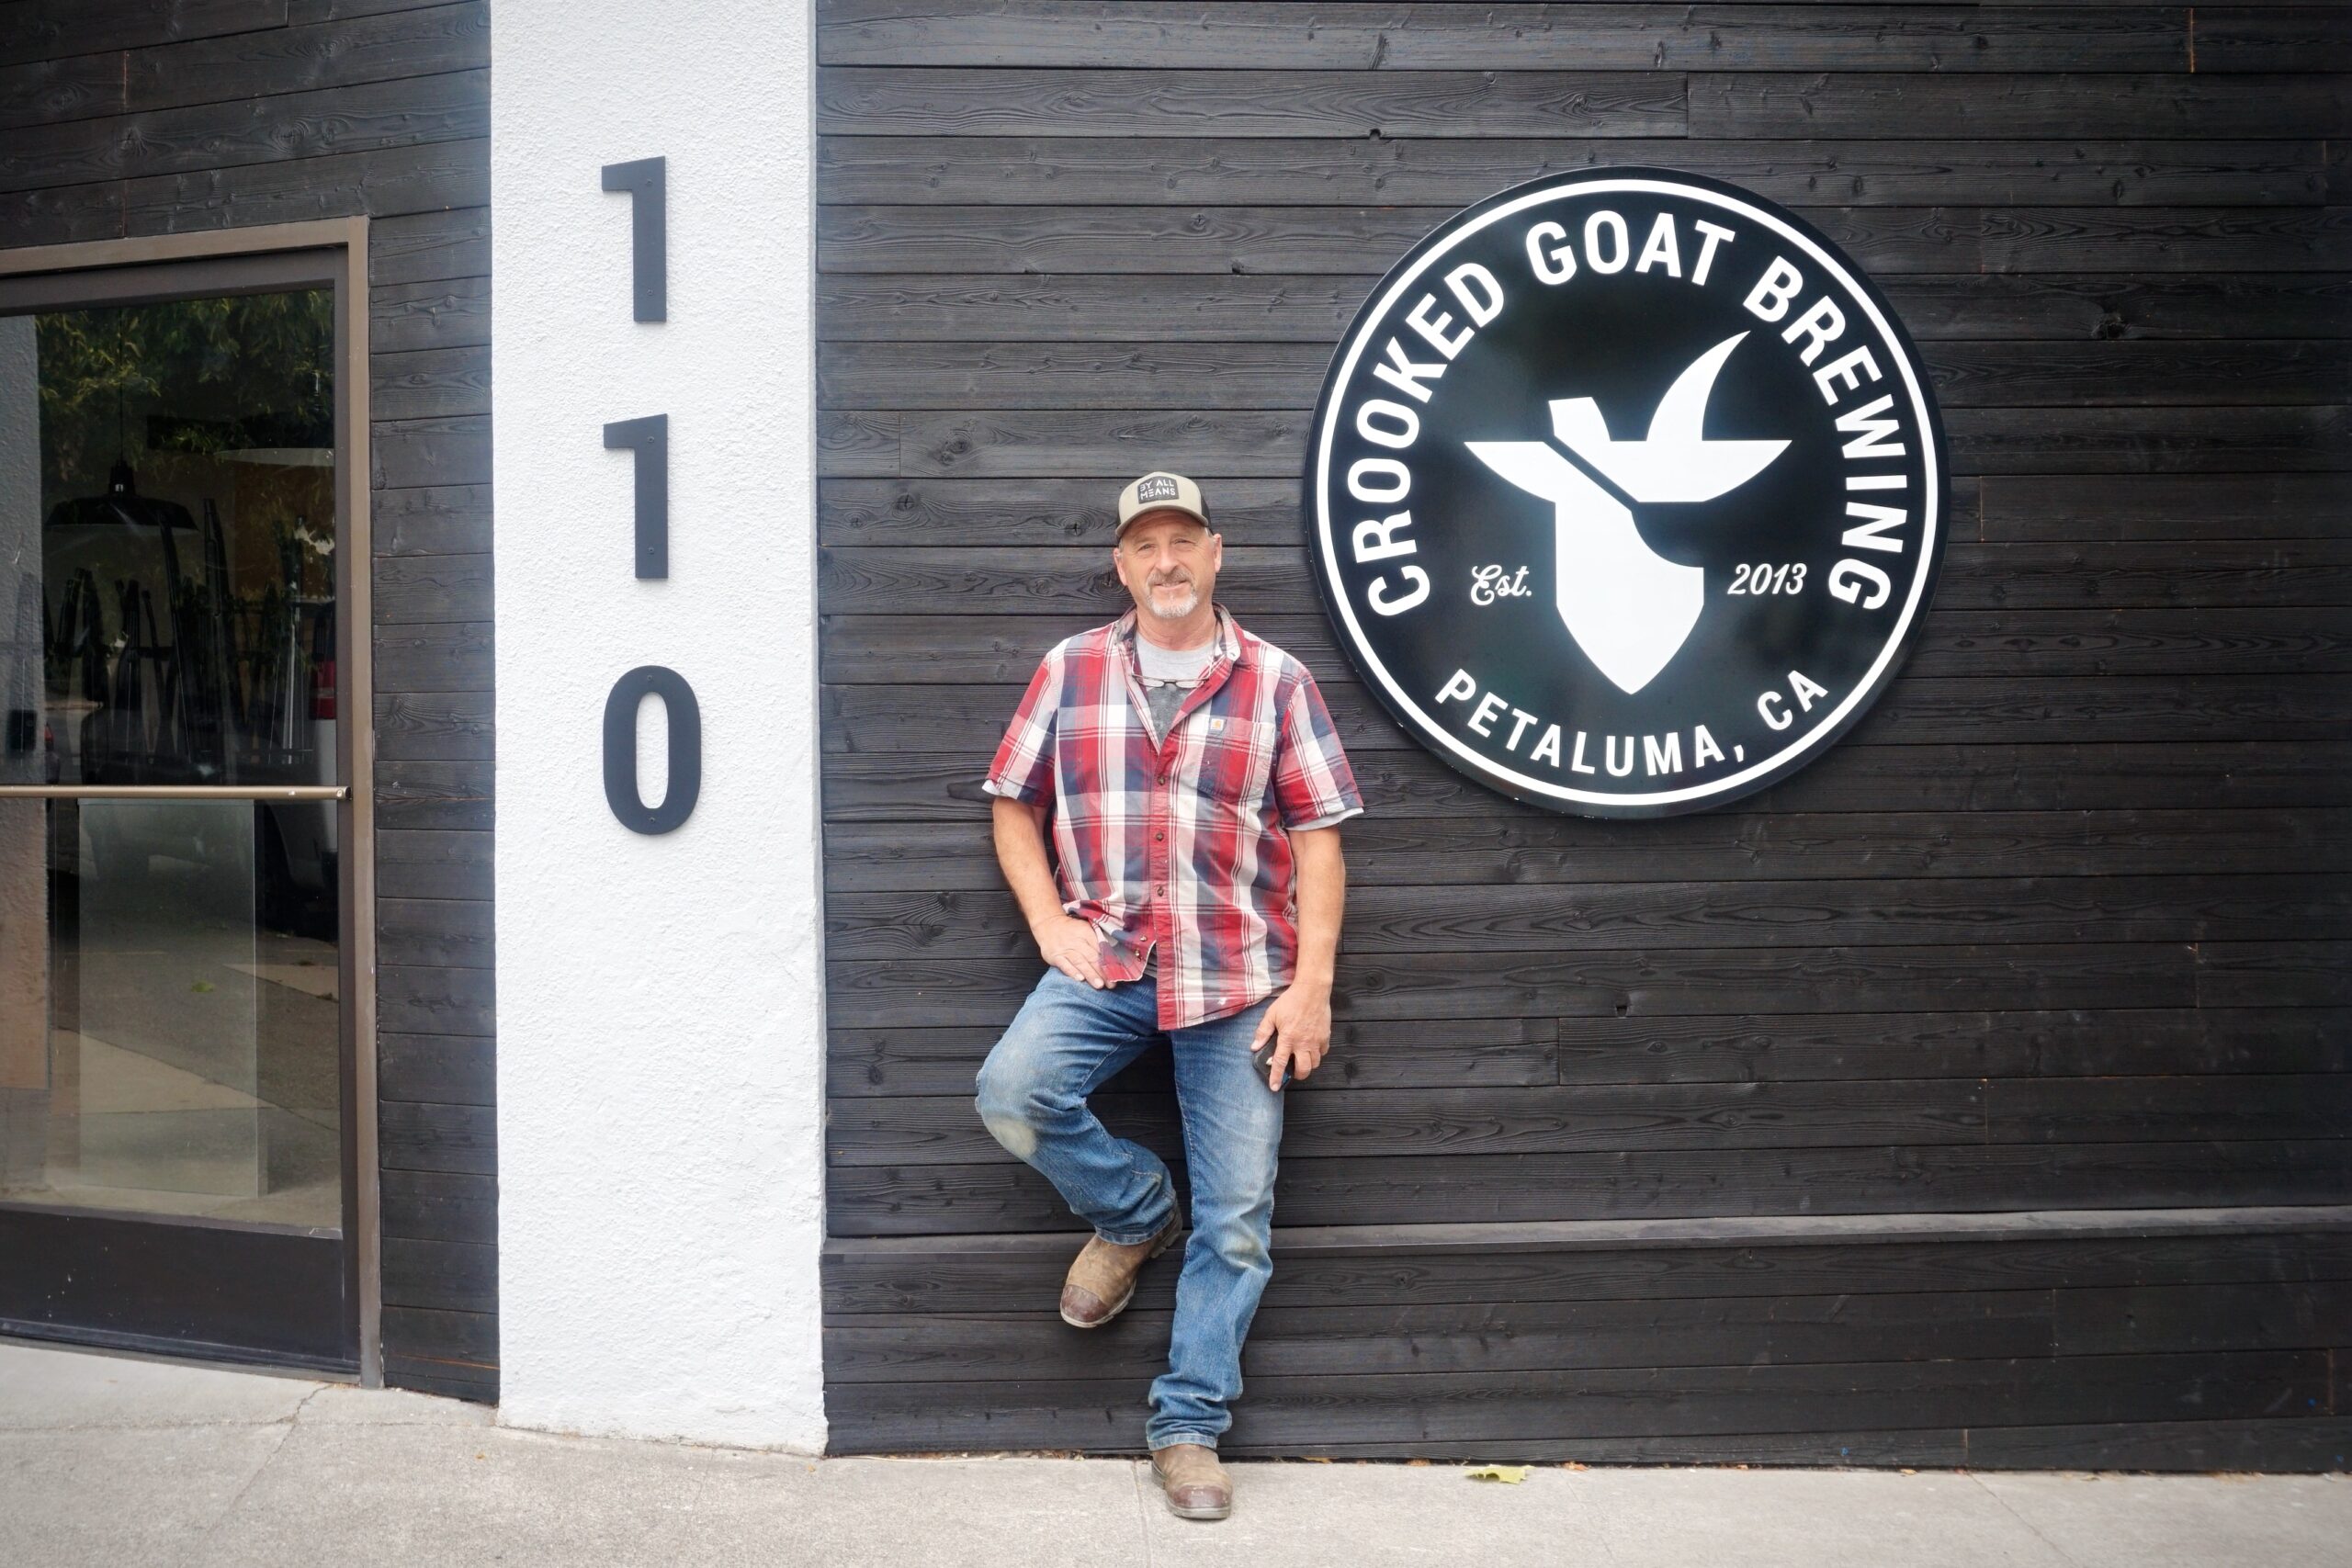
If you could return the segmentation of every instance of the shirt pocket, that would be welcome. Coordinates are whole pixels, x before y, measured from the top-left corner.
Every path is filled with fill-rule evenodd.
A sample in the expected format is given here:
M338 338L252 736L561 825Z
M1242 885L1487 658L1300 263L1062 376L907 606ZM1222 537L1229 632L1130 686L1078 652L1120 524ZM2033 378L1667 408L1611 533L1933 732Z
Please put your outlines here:
M1246 815L1254 815L1264 797L1272 772L1279 728L1275 722L1215 716L1201 723L1201 746L1196 787L1202 797Z

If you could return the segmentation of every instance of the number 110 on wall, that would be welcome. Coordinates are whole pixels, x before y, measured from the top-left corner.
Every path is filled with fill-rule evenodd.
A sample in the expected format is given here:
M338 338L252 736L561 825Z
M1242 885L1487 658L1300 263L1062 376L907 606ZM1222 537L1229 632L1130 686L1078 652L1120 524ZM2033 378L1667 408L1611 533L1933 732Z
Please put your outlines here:
M701 776L701 719L693 688L675 670L645 664L623 673L610 689L604 711L602 747L605 790L609 807L621 825L643 834L669 833L685 821L698 798ZM657 414L605 423L604 447L632 452L635 575L639 580L666 580L668 573L668 433L666 414ZM656 157L603 166L603 190L628 193L632 197L632 299L636 321L666 321L666 160ZM661 805L648 807L641 795L637 761L638 720L641 700L650 694L663 700L667 717L667 785Z

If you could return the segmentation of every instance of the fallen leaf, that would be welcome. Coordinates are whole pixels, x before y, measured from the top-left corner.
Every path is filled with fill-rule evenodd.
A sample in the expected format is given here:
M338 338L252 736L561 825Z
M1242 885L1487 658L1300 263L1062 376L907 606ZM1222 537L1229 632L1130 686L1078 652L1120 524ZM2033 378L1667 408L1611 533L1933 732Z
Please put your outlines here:
M1464 1472L1466 1479L1490 1481L1512 1484L1522 1483L1530 1472L1530 1467L1522 1465L1485 1465L1470 1468Z
M211 993L216 987L212 983L202 980L198 980L192 983L191 990L198 994Z

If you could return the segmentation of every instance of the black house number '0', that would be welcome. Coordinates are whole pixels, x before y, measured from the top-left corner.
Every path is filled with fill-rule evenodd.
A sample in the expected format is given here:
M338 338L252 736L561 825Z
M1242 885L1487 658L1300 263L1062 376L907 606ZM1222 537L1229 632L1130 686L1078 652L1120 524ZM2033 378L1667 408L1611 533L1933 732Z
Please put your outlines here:
M603 720L603 764L605 796L616 819L633 831L650 835L671 832L685 821L698 799L702 761L700 710L693 689L684 677L665 666L647 665L631 670L616 682L607 697ZM603 189L632 195L632 295L635 321L666 321L666 161L660 157L604 166ZM639 579L667 579L667 419L659 414L605 425L605 446L634 452L634 575ZM667 716L667 786L660 807L648 807L642 797L637 764L638 726L641 699L650 694L662 698Z

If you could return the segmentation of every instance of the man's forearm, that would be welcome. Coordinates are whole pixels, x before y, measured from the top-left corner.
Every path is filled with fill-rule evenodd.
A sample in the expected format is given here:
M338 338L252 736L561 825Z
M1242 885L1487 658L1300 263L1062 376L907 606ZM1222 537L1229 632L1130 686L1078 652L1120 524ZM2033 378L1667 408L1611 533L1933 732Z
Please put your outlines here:
M1034 930L1043 921L1065 913L1046 854L1043 824L1045 808L1001 796L993 802L993 842L1000 864L1028 925Z
M1332 987L1344 902L1345 872L1337 827L1297 831L1291 835L1296 864L1299 942L1295 984L1327 991Z

